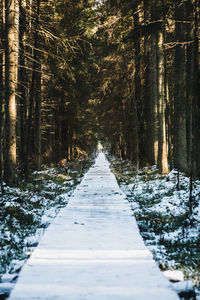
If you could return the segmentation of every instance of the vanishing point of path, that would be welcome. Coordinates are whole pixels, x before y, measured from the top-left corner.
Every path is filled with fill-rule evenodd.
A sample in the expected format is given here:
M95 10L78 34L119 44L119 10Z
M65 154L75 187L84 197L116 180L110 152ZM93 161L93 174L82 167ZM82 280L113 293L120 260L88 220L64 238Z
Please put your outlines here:
M25 299L58 300L152 300L172 300L179 299L175 292L170 289L170 283L164 277L156 265L149 250L145 246L138 230L137 224L129 205L109 168L109 164L102 152L97 158L95 163L84 177L81 183L76 189L68 204L58 215L42 237L38 245L20 273L18 281L9 299L21 300Z

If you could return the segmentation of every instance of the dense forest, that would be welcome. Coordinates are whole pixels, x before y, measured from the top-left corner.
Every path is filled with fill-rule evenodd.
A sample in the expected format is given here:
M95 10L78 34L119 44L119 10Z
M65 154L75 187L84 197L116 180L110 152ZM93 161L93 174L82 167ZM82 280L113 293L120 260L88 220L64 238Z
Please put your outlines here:
M69 198L96 157L97 146L102 144L113 172L130 205L142 236L162 271L167 270L181 270L184 274L186 289L188 289L188 279L193 281L192 285L199 289L195 294L200 295L199 251L200 148L200 1L194 0L0 0L0 198L1 202L0 219L0 296L7 297L16 281L20 269L38 243L41 234L49 225L62 207L67 206ZM4 289L8 281L12 285Z
M115 155L123 159L129 159L133 167L156 164L163 174L174 168L185 172L192 178L199 177L200 157L200 74L199 67L200 3L196 0L125 0L109 0L105 1L83 0L0 0L0 181L12 185L28 174L29 169L40 169L41 165L85 156L95 150L98 139Z

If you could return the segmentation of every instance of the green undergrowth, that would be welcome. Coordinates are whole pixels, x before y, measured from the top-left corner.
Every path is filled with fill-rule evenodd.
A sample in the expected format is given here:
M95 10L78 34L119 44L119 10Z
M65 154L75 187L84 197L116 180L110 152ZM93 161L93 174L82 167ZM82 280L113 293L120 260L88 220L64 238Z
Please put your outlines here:
M66 167L60 167L56 166L52 167L46 167L38 172L33 172L28 181L20 183L17 187L13 188L4 185L4 193L0 195L1 196L0 223L0 283L3 282L3 276L5 273L13 274L13 278L15 278L15 274L19 271L25 260L30 254L30 253L37 244L40 236L46 227L50 224L61 208L67 205L68 199L77 185L81 180L84 174L89 168L93 162L92 158L84 161L78 161L69 162Z
M189 179L181 173L180 180L179 189L177 189L177 176L175 170L166 176L160 175L155 165L138 170L131 168L128 161L122 161L109 157L112 169L121 188L126 195L134 212L140 232L146 244L152 252L156 261L162 270L180 270L184 273L185 279L192 280L198 291L200 287L200 231L199 226L200 190L200 186L199 182L195 183L193 195L195 205L191 214L189 207Z

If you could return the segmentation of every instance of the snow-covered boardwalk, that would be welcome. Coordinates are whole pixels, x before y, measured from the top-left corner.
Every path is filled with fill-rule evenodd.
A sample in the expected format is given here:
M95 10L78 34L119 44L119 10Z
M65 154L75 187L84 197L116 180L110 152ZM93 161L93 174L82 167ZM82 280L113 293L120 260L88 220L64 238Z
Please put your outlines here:
M179 299L175 292L171 290L169 282L165 279L153 260L151 253L147 250L139 233L135 219L129 205L119 187L114 176L110 171L108 162L102 152L97 158L95 164L90 169L70 199L68 206L61 211L42 237L39 244L22 270L17 283L9 299L39 299L43 300L48 299L54 300L58 299L67 300L128 300L170 300Z

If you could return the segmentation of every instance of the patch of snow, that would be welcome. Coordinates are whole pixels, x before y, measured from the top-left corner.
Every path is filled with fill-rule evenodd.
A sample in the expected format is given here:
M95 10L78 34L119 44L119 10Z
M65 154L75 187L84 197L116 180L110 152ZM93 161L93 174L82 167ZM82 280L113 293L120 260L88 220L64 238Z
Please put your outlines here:
M178 293L185 292L189 292L194 291L194 286L192 281L190 280L185 280L187 281L182 281L174 283L173 282L173 286L172 284L174 290Z
M22 261L15 259L17 260L13 260L10 266L10 268L9 272L12 274L18 273L20 271L24 264L24 260L20 260Z
M184 281L184 275L182 271L178 270L167 270L163 272L163 274L168 280L176 282L183 281Z
M0 283L0 296L3 295L9 295L10 292L13 288L14 287L14 283L11 283L8 282L4 283Z
M138 203L136 202L131 202L130 205L131 209L134 210L141 208L140 207Z
M180 215L185 213L185 208L181 207L182 203L182 199L178 197L176 196L178 195L174 195L174 197L163 197L162 201L159 203L152 206L151 210L154 211L161 213L166 213L176 215Z
M7 283L11 282L16 279L16 275L15 274L5 273L1 278L1 283Z
M70 193L68 192L69 193L64 193L56 197L56 199L61 198L63 198L61 199L67 202L65 203L67 203L69 196Z
M37 235L32 235L34 236L29 236L24 239L24 246L27 247L36 247L38 243L39 239L39 236Z

